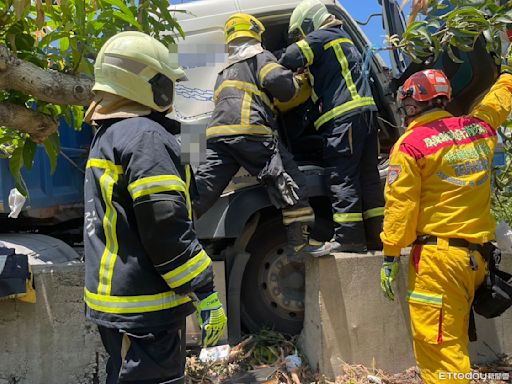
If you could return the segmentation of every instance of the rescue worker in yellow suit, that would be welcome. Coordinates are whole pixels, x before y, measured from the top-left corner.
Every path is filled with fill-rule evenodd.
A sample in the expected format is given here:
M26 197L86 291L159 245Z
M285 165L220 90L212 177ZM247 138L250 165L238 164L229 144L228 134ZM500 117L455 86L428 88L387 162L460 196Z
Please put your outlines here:
M454 117L444 109L451 98L451 84L441 70L425 70L414 74L405 82L400 97L407 128L392 149L385 193L386 201L382 234L384 260L381 271L381 285L386 297L394 301L393 283L399 270L399 256L402 248L412 245L407 296L409 307L415 356L425 384L444 383L469 383L467 376L471 371L468 350L468 331L471 306L475 291L485 278L487 265L481 254L473 249L494 239L496 225L490 211L491 169L497 137L496 130L508 117L512 109L512 74L503 73L485 97L468 116Z

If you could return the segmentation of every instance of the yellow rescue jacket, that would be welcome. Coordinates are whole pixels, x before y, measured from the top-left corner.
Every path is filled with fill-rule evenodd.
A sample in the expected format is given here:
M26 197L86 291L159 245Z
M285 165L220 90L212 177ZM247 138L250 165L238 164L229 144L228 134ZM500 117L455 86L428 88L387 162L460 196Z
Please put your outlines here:
M391 152L389 170L385 191L386 204L384 214L384 226L381 234L385 256L399 256L401 248L409 246L421 233L448 238L461 238L473 243L483 243L494 239L496 225L490 210L491 169L495 147L497 140L496 129L506 120L512 109L512 75L503 74L486 96L468 116L454 117L446 111L437 110L420 116L409 124L406 131L395 144Z

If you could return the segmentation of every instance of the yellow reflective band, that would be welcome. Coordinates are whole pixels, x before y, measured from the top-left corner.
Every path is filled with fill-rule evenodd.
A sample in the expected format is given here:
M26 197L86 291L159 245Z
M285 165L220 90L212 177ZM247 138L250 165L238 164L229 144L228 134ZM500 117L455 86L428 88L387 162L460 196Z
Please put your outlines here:
M163 277L171 288L175 288L180 286L192 280L199 275L211 264L211 260L204 250L202 250L195 256L179 267L163 275Z
M185 167L186 179L186 185L185 194L186 196L189 218L191 221L193 216L192 209L192 204L190 195L191 175L191 169L190 165L187 164Z
M342 115L354 109L366 106L376 105L372 97L364 97L359 99L350 101L334 108L325 113L319 118L315 121L314 125L317 130L324 124L329 121Z
M133 200L145 196L163 192L174 191L185 192L185 184L182 179L174 175L160 175L158 176L154 176L142 178L132 183L127 187Z
M89 168L96 167L94 168L99 168L107 170L110 170L117 174L123 174L123 169L121 165L116 165L112 162L108 160L92 158L87 161L86 167Z
M334 50L342 71L342 75L345 80L347 88L351 95L352 99L356 100L361 98L357 90L355 83L354 83L347 59L343 51L342 47L338 44L333 46Z
M105 214L103 220L103 226L106 240L105 245L105 249L102 255L100 263L98 292L104 294L109 295L111 290L111 282L119 246L117 240L116 228L117 220L117 212L112 202L113 188L117 181L118 175L113 168L108 168L100 178L99 182L102 196L105 206Z
M363 221L363 217L361 213L335 213L333 216L333 220L337 223L359 222Z
M234 135L241 135L245 134L252 135L272 135L273 133L272 129L268 127L259 125L246 125L237 124L233 125L226 125L216 126L210 127L206 129L206 136L209 137L215 136Z
M310 82L312 91L311 98L314 103L316 103L317 102L319 98L314 89L315 79L314 80L314 75L309 71L308 70L308 75Z
M282 215L288 217L297 217L297 216L313 214L313 209L309 207L305 207L303 208L299 208L295 209L291 208L292 209L286 209L282 211Z
M408 301L411 302L426 304L432 305L437 307L441 307L442 305L442 295L412 291L408 291L407 296Z
M283 221L282 221L285 226L295 222L308 223L314 222L315 218L314 214L309 214L311 215L305 215L298 217L287 217L283 216Z
M246 92L250 92L257 96L261 98L263 102L273 110L273 105L268 97L264 92L260 91L256 85L252 83L236 80L225 80L217 89L214 94L214 101L217 102L219 96L222 91L227 88L234 88L239 89Z
M251 106L252 102L252 94L248 92L245 92L242 104L241 111L241 125L246 125L246 126L250 125Z
M171 291L151 295L131 296L113 296L101 294L96 294L89 291L85 288L84 300L88 307L94 310L101 312L117 314L130 314L152 312L173 308L191 301L190 297L177 294Z
M296 43L299 48L306 59L307 60L307 64L310 65L313 63L314 58L314 54L311 48L305 39L304 39L302 40L301 40Z
M354 45L353 41L347 38L338 38L340 39L335 39L324 45L324 50L326 50L330 48L335 46L339 46L339 44L346 43Z
M260 85L262 85L266 77L272 70L277 69L285 69L280 64L276 63L268 63L260 70L259 75L259 81Z
M313 88L312 89L312 93L311 97L313 102L315 103L317 102L319 98Z
M369 219L374 217L383 216L384 214L384 207L378 207L376 208L370 209L364 212L363 213L363 218L365 219Z

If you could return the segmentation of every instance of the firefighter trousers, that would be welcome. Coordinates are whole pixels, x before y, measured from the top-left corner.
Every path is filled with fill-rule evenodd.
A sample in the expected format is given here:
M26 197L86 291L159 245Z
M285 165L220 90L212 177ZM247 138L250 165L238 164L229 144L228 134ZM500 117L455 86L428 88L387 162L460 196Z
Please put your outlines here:
M437 238L437 245L414 245L411 251L408 288L408 299L415 356L425 384L451 383L469 384L470 380L463 377L471 372L468 348L469 340L468 332L471 306L475 292L486 276L486 263L478 251L471 252L466 248L448 246L448 239Z
M144 384L184 384L184 376L186 352L185 318L176 325L168 328L127 330L123 330L98 326L99 332L104 346L109 356L107 363L107 377L106 384L127 384L131 383Z
M352 244L365 245L371 250L382 249L380 234L382 227L384 207L383 191L378 170L378 131L375 119L375 112L367 111L342 120L338 119L328 124L322 133L324 140L324 158L325 165L333 170L329 174L328 183L330 187L333 217L335 224L335 240L342 244Z
M314 222L314 213L308 202L305 177L300 171L291 154L279 143L272 138L267 138L250 136L221 137L207 142L206 162L200 165L195 175L198 196L194 201L194 212L196 217L200 217L215 203L242 165L252 176L258 176L269 162L278 146L284 170L299 187L297 192L299 199L296 204L283 208L283 222L287 230L289 243L293 245L299 245L304 242L304 236L301 227L296 224Z

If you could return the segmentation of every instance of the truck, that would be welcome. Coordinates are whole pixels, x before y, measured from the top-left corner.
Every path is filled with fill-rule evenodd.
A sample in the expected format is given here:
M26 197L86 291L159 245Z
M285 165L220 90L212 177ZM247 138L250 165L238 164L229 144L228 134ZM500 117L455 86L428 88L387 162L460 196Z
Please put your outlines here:
M196 232L209 255L223 270L225 278L215 283L225 291L229 322L228 327L230 342L236 342L244 332L255 332L265 327L289 334L297 334L302 328L304 309L305 265L288 259L284 250L286 239L281 212L272 206L265 190L255 179L241 168L216 204L195 223ZM288 45L287 32L290 15L300 0L199 0L170 6L186 34L185 40L177 37L180 56L189 80L177 84L175 106L171 116L181 122L183 138L186 133L194 145L203 136L213 108L213 88L224 59L224 23L231 14L241 12L252 14L260 19L264 25L263 46L277 55ZM62 122L60 132L63 145L56 172L51 177L48 162L40 148L32 172L23 171L30 193L30 200L17 220L8 219L8 193L14 186L6 161L0 161L0 241L9 240L43 249L49 249L48 244L65 242L71 246L63 252L76 252L79 256L84 222L82 203L83 168L87 157L87 147L92 137L90 126L77 133L73 129ZM438 60L429 64L414 63L397 50L390 54L391 68L387 66L379 54L373 51L369 41L354 18L335 0L322 0L334 16L343 21L344 27L365 59L373 95L378 107L381 180L386 178L388 153L403 130L396 97L399 87L411 73L428 67L443 68L453 83L453 100L447 109L454 114L466 114L500 74L495 55L487 53L485 37L481 35L472 52L454 52L463 60L463 64L454 63L448 55L441 55ZM279 115L279 135L296 160L307 181L310 202L315 212L315 231L319 240L328 241L333 237L334 226L326 179L330 170L321 163L322 140L313 127L300 124L308 108L300 105L296 110ZM387 34L401 36L405 29L404 17L396 0L378 0L383 9L380 15Z

